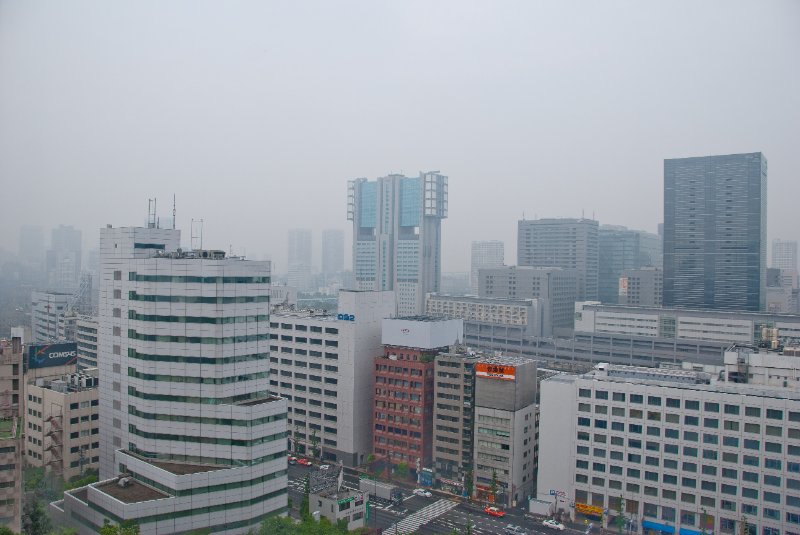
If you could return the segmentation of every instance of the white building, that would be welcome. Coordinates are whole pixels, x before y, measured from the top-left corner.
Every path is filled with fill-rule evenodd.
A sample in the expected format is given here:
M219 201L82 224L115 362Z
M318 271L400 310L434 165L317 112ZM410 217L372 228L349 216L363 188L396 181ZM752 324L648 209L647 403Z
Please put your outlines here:
M79 371L86 368L96 368L98 365L98 338L99 322L97 316L78 316L76 321L75 340L77 344L78 358L77 362Z
M429 294L426 301L426 315L447 317L463 319L465 324L465 334L469 332L469 327L474 327L476 332L483 330L485 334L487 328L498 326L515 328L517 336L552 336L551 315L548 309L543 309L547 302L539 298L531 299L485 298L470 296L456 296L437 294Z
M421 314L425 309L425 294L439 291L441 282L441 221L448 216L448 178L437 171L422 172L417 178L394 174L372 181L362 178L349 181L347 219L353 222L353 267L356 289L375 291L395 290L397 297L398 313L403 316Z
M98 529L106 518L118 522L135 520L143 535L207 529L223 533L245 533L268 516L285 512L287 506L286 401L270 395L268 373L270 264L225 257L222 251L179 251L180 231L154 228L109 228L100 229L101 277L99 328L100 408L100 482L65 493L64 500L50 507L58 519L68 520L84 534Z
M338 314L331 315L312 311L276 311L271 317L270 368L270 386L273 392L286 399L289 406L289 431L299 452L309 452L314 447L320 448L323 460L339 462L352 466L363 462L372 450L372 428L371 409L374 384L372 369L374 357L382 353L381 338L382 319L394 316L396 309L394 292L368 292L341 290L338 300Z
M504 265L504 242L497 240L490 240L488 241L473 241L471 244L471 262L470 285L471 291L474 295L478 295L479 289L479 270L485 268L500 267Z
M626 531L694 535L706 533L779 535L800 532L800 393L787 389L717 382L710 374L685 370L674 371L599 364L594 372L582 376L558 375L541 382L539 468L537 498L551 503L551 509L579 520L585 518L613 528L622 508Z
M59 319L63 316L66 311L72 295L68 293L56 291L31 291L31 297L32 304L31 311L31 331L33 343L45 343L51 341L59 340Z
M699 310L670 308L605 305L595 302L576 302L575 307L575 332L598 333L711 341L727 343L754 344L760 342L763 329L778 329L780 339L800 339L800 316L796 315L752 312L734 312L714 310Z

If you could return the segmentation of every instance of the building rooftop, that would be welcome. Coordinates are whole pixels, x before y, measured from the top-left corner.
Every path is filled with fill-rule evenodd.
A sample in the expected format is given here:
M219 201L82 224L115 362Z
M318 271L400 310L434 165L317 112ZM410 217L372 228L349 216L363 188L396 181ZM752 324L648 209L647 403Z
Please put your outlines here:
M387 320L401 320L405 321L428 322L441 322L452 321L452 319L439 316L419 315L413 316L405 316L394 318L387 318Z
M501 355L487 355L481 357L480 361L485 363L509 366L517 366L529 364L536 364L536 359L531 358Z
M230 468L230 466L224 465L205 465L184 463L164 461L146 458L129 451L121 450L117 450L122 454L130 456L162 469L176 475L184 475L197 473L208 472Z
M270 395L261 398L243 401L235 403L235 405L244 406L253 406L261 404L274 402L279 401L284 398L277 396Z
M124 503L136 503L161 499L170 497L169 495L156 489L143 484L130 477L124 478L117 478L97 484L94 487L98 490ZM126 480L125 486L120 486L120 480Z
M429 294L428 298L433 300L442 299L488 304L508 305L525 306L523 307L533 306L535 302L539 300L538 298L523 299L502 297L482 297L471 295L455 295L439 293Z

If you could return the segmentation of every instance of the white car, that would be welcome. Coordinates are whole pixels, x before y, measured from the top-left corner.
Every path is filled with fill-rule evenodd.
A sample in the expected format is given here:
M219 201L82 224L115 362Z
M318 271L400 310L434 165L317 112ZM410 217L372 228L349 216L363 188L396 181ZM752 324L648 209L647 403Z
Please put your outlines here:
M320 471L321 470L328 470L330 467L331 466L327 464L323 464L319 466Z
M504 528L504 533L508 535L527 535L527 531L522 527L510 524Z
M429 498L433 495L428 491L424 489L418 488L413 491L413 495Z
M551 519L547 519L543 521L543 525L548 528L557 530L562 531L565 529L565 526L561 523L555 520Z

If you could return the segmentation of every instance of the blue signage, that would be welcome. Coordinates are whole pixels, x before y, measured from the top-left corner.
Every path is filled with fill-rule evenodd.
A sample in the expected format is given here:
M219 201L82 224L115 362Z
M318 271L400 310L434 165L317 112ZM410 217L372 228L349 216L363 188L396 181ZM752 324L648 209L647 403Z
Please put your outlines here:
M351 314L337 314L337 320L348 321L355 321L355 316Z
M44 345L33 345L29 346L28 362L28 369L75 364L77 360L77 344L73 342Z

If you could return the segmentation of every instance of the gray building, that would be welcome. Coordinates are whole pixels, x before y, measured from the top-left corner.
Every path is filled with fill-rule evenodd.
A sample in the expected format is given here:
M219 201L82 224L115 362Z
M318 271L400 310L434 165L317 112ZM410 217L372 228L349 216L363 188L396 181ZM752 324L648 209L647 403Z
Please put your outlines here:
M601 225L599 229L599 300L604 303L613 304L618 303L619 291L619 280L624 270L640 268L646 266L661 266L661 246L660 239L657 235L620 226Z
M664 160L664 307L674 307L757 311L766 309L766 290L767 160L761 152Z
M337 229L330 229L322 231L321 253L321 272L327 277L340 273L344 270L344 231Z
M518 237L517 262L518 266L557 267L576 270L578 276L578 299L596 300L598 295L599 252L598 247L598 224L596 220L560 218L552 219L522 220L518 222Z
M770 267L786 270L793 270L797 273L798 267L798 242L795 240L785 240L775 239L772 243L772 254Z
M515 506L535 494L538 451L538 420L536 364L533 360L511 357L484 357L475 366L474 478L476 497L509 507ZM497 483L497 493L492 497L492 485L494 479Z
M473 469L473 455L474 367L480 356L472 352L467 351L465 347L454 346L450 352L440 354L436 357L434 371L435 375L434 394L434 426L433 461L436 474L443 487L452 492L459 494L463 491L464 477L470 477L468 472Z
M622 305L658 307L662 305L663 287L663 272L660 268L650 267L643 267L645 268L623 270L618 283L618 303Z
M484 269L480 271L479 294L481 298L525 299L539 299L543 310L549 310L551 327L554 331L571 329L573 324L574 304L577 298L578 275L576 271L552 267L507 266L498 268Z
M347 219L353 222L353 267L356 289L375 291L393 290L397 293L398 314L403 315L415 315L424 312L426 293L439 291L441 280L441 221L448 216L448 178L437 171L420 173L417 178L394 174L372 181L362 178L349 181Z
M58 291L72 292L76 290L79 284L82 262L82 235L81 231L71 226L61 225L51 231L51 245L46 254L46 264L49 287Z
M477 295L479 290L479 269L499 267L504 265L504 243L499 240L490 240L488 241L473 241L471 244L471 261L470 284L470 289L473 294Z
M31 334L33 343L43 343L59 340L59 322L63 322L63 318L68 308L72 295L68 293L56 291L31 291Z

